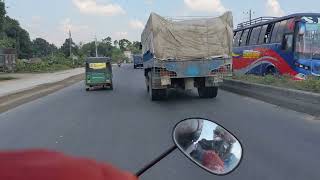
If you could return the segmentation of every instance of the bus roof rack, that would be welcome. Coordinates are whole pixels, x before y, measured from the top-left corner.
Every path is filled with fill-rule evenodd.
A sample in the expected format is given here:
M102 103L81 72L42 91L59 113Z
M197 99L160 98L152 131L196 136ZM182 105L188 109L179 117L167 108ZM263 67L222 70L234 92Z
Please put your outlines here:
M243 22L239 24L238 24L237 28L240 29L238 28L243 28L249 26L260 23L272 20L276 18L279 18L277 17L258 17L260 18L256 18L249 21Z

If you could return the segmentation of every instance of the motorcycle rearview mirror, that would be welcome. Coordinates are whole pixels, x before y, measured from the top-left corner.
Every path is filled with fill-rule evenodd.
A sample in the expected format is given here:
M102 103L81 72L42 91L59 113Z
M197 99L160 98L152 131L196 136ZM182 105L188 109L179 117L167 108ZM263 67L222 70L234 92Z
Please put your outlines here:
M239 165L242 159L243 152L242 150L242 146L239 140L227 130L221 126L214 122L206 119L198 118L192 118L181 121L175 127L173 131L173 138L175 145L170 148L139 171L135 174L139 177L145 172L156 164L171 153L178 148L183 154L193 162L205 170L216 175L224 176L230 173L236 169Z
M177 124L174 130L173 134L173 138L175 143L181 152L192 161L199 166L207 171L216 175L225 175L230 173L236 169L240 163L242 158L243 151L242 150L242 146L239 140L227 130L221 126L209 120L196 118L185 120Z

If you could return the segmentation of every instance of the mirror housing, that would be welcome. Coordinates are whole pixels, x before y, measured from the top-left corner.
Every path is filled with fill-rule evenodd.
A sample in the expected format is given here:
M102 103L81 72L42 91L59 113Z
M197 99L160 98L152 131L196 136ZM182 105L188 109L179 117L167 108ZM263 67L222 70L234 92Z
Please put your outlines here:
M173 139L175 143L181 152L192 161L199 166L207 171L216 175L226 175L230 173L236 169L239 165L242 159L242 146L239 140L227 130L218 124L206 119L198 118L193 118L184 120L177 124L173 132Z

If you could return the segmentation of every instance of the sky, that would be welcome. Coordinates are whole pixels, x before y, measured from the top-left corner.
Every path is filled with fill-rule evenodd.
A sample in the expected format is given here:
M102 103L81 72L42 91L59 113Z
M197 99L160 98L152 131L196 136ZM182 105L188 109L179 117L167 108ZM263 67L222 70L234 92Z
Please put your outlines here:
M126 38L130 40L140 40L141 34L151 12L154 12L166 17L191 16L217 16L222 14L226 11L232 11L235 25L240 22L248 20L248 12L251 8L253 12L253 17L268 16L281 16L299 12L320 12L320 6L315 6L319 4L317 0L291 1L293 0L6 0L7 14L11 17L18 20L23 28L25 28L30 34L32 40L38 37L43 38L50 42L60 46L68 36L69 29L71 30L73 40L77 43L83 42L84 43L94 40L95 36L100 40L109 36L114 40L119 39Z

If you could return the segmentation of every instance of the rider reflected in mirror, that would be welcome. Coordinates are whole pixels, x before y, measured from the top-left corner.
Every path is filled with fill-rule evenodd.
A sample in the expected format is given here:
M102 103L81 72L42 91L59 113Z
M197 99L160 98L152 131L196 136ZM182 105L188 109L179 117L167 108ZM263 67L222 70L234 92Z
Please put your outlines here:
M195 118L186 120L179 123L174 130L174 140L179 149L189 158L198 165L208 171L212 173L220 175L224 175L230 173L237 167L240 162L242 155L242 149L241 145L237 139L230 133L222 127L215 123L211 121L200 119Z
M221 127L217 126L217 127L213 132L213 136L212 140L205 139L202 139L196 143L195 144L195 148L190 154L191 157L198 160L199 164L200 163L207 168L215 172L224 173L222 172L228 171L228 170L233 168L234 163L238 161L236 157L231 151L233 147L233 145L236 141L236 139Z

